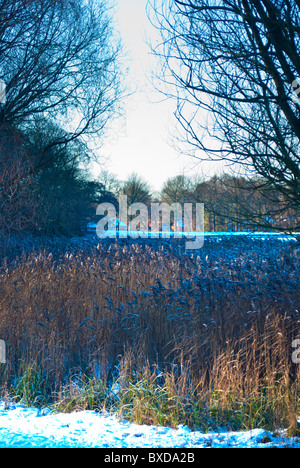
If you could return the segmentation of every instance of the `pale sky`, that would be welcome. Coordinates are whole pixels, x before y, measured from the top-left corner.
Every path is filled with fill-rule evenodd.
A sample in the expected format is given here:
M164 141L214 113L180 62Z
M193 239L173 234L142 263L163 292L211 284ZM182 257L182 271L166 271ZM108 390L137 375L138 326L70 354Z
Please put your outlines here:
M184 174L192 176L200 173L207 172L207 166L184 154L180 154L172 147L171 143L175 133L176 120L173 114L175 110L176 101L170 100L166 101L160 93L156 92L149 79L151 72L157 65L156 58L151 55L150 49L146 42L146 37L151 37L152 40L159 39L158 33L153 27L146 16L146 8L147 0L115 0L117 7L116 18L116 26L120 33L128 56L129 76L128 83L136 88L136 92L127 101L125 126L120 127L113 138L108 140L106 144L99 150L100 161L106 160L104 169L115 174L121 180L126 180L131 173L135 172L147 180L154 190L161 190L164 181L179 174Z

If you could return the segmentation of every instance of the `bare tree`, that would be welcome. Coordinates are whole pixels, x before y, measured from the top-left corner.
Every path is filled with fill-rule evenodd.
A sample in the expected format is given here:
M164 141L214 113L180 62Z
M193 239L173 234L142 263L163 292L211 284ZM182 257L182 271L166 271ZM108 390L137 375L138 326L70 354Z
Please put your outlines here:
M197 184L200 183L199 180L193 179L183 175L179 175L172 178L170 178L164 183L161 194L163 201L170 204L177 203L185 204L183 203L193 202L193 192Z
M166 93L177 98L177 117L194 149L194 156L200 158L221 159L242 165L249 174L258 176L265 192L271 191L281 192L280 204L273 207L273 215L282 216L290 210L299 211L300 195L300 101L296 97L294 86L300 76L300 2L295 0L168 0L164 2L152 0L152 21L161 30L162 42L154 51L163 59L162 78L168 85ZM300 231L300 222L298 216L290 220L288 229ZM258 223L264 224L261 218Z
M219 230L238 231L249 231L256 229L284 231L290 226L292 220L296 218L296 211L291 209L287 211L280 213L277 206L281 206L282 194L274 189L266 188L259 178L247 178L225 174L221 176L214 176L209 180L201 183L195 188L194 197L204 203L207 217L207 224L208 230L219 231Z
M0 230L1 234L6 232L19 232L25 229L35 229L36 225L36 213L40 204L39 196L36 193L37 188L32 174L31 159L25 144L23 135L19 132L10 128L2 128L0 134Z
M128 204L131 205L135 203L143 203L147 205L151 204L151 196L152 198L151 188L148 183L135 173L132 173L128 178L123 184L121 191L121 195L126 195L128 200Z
M119 110L119 103L122 95L121 86L122 77L119 69L120 45L113 35L109 9L106 1L80 0L1 0L0 5L0 76L5 81L7 90L6 103L0 107L0 124L16 126L24 130L32 124L32 119L37 116L56 121L65 129L65 134L50 144L65 144L83 135L100 134L110 118Z
M73 205L80 200L80 207L84 206L83 197L89 197L97 190L92 184L84 183L79 165L90 157L87 141L95 134L101 138L104 130L111 118L120 113L120 102L125 93L120 65L121 45L112 28L111 11L107 0L0 0L0 80L6 84L6 97L0 101L0 229L10 232L47 224L47 215L51 213L52 223L58 213L62 214L62 207L67 198L66 191L75 198ZM42 216L43 223L37 219Z

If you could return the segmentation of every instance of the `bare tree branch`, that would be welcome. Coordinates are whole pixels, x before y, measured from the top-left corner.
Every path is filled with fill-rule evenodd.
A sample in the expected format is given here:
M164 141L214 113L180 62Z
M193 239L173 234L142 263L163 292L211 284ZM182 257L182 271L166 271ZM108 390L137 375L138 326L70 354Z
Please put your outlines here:
M166 94L177 99L177 118L185 133L185 138L192 146L194 156L201 159L222 159L228 162L240 164L263 179L267 185L280 193L281 207L300 207L300 102L296 98L291 84L300 77L300 6L297 0L170 0L162 3L158 0L151 0L151 20L161 32L162 42L152 50L162 59L161 79L168 84Z

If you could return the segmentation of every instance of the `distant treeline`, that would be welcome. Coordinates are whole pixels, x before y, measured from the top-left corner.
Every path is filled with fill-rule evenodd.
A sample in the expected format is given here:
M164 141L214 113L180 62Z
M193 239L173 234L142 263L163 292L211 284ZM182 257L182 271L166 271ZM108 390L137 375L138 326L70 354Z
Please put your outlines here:
M104 170L98 179L93 179L87 169L83 169L83 163L88 163L90 156L87 146L77 140L56 151L51 151L51 156L38 168L39 150L36 132L32 134L32 139L13 129L7 129L1 132L0 229L2 234L17 234L64 235L68 236L85 234L89 221L97 221L96 210L98 204L105 202L111 203L118 209L118 195L127 195L129 205L136 203L143 203L150 207L151 202L167 203L171 205L175 203L205 203L205 231L249 231L254 229L288 231L296 229L299 224L299 211L286 207L281 194L270 188L260 178L249 178L225 174L205 180L180 175L169 179L165 182L160 193L153 193L149 184L136 174L132 174L126 181L120 181L113 175ZM46 122L40 122L39 134L41 141L62 130Z
M143 203L149 206L152 202L174 204L179 202L182 206L186 203L203 203L205 207L205 231L248 231L257 229L287 231L296 230L300 220L300 211L287 205L281 193L272 188L261 178L225 174L205 179L180 175L166 180L161 191L153 193L148 183L136 174L132 174L124 183L120 181L113 175L104 171L100 179L108 202L121 195L127 195L129 205L136 203ZM174 212L171 216L171 223L174 217Z

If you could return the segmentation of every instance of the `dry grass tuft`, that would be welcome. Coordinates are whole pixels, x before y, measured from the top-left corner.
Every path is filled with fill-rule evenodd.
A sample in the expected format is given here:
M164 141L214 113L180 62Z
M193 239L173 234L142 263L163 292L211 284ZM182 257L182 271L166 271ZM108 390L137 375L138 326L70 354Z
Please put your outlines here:
M16 257L14 248L2 249L2 266L0 272L0 337L7 343L7 366L0 366L0 380L3 389L27 404L52 404L54 408L61 410L112 408L135 422L175 426L182 424L206 429L224 426L237 429L259 427L271 429L286 427L294 434L298 431L300 370L292 361L292 342L299 337L299 252L289 244L276 241L225 240L220 243L207 240L203 250L191 254L185 253L183 244L166 241L151 244L146 241L133 242L125 241L96 243L93 239L80 241L75 239L68 244L58 240L47 249L37 243Z

